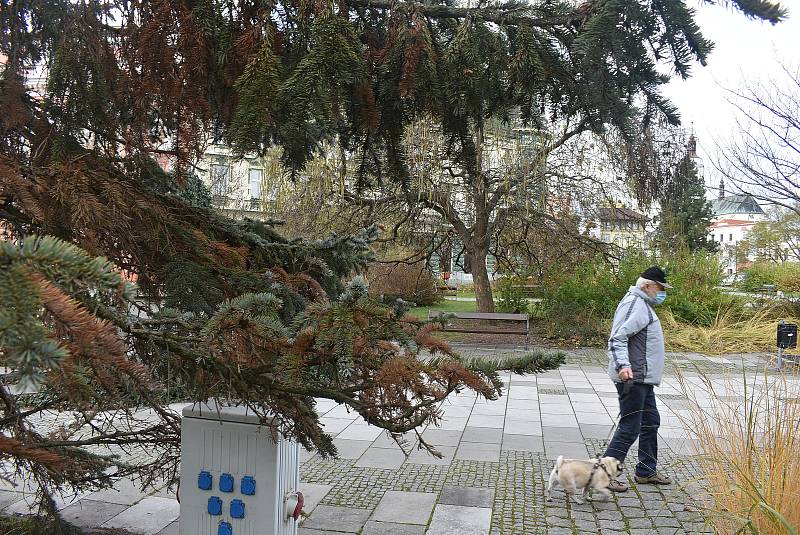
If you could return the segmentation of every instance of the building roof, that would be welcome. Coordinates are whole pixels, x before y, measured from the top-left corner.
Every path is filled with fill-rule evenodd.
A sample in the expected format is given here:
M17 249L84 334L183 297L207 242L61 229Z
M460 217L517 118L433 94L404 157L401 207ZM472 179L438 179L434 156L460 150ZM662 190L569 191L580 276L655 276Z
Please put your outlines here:
M745 194L731 195L716 199L711 202L713 211L716 216L739 214L764 214L763 210L755 199L751 195Z
M715 222L710 225L710 228L730 227L734 227L738 226L743 227L749 227L754 225L756 221L745 221L734 219L722 219Z
M604 207L598 209L598 216L601 221L647 221L648 218L644 215L628 208L620 207Z

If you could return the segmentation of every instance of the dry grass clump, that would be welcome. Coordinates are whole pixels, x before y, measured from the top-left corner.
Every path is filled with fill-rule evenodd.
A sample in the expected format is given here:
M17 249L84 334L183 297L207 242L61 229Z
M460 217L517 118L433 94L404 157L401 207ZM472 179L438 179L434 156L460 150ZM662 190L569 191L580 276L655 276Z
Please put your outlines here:
M662 323L668 349L674 351L688 351L713 355L729 353L745 353L769 351L775 351L776 341L776 328L778 320L773 309L763 308L746 317L731 310L721 311L710 326L691 325L677 322L668 310L658 312ZM799 318L785 317L785 321L793 323L800 322ZM787 353L798 354L796 350Z
M796 534L800 524L800 378L795 374L766 374L762 376L742 376L741 380L679 376L683 392L691 401L687 426L699 449L701 469L710 495L708 517L717 534L746 533L768 535Z

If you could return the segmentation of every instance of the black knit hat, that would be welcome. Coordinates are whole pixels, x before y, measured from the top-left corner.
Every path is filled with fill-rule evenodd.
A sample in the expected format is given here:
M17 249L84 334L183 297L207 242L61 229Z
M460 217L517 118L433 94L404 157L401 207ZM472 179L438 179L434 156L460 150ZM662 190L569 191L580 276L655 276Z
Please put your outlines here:
M664 288L672 288L672 286L666 282L666 274L662 268L654 266L649 268L642 272L640 276L645 279L655 282L662 286Z

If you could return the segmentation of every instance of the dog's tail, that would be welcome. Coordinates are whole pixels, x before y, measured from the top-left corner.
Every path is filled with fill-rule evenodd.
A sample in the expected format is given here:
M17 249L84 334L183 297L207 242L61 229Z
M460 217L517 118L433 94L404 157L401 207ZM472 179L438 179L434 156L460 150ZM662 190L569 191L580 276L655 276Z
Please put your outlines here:
M555 464L555 468L556 474L558 474L562 464L563 464L563 457L561 454L557 459Z

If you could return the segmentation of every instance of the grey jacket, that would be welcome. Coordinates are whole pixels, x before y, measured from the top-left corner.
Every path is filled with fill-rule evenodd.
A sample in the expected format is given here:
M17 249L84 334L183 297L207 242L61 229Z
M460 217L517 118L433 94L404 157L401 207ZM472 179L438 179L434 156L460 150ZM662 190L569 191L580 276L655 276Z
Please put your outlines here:
M639 288L631 286L627 294L623 297L616 310L608 346L609 364L608 374L614 382L620 382L617 371L623 367L630 367L633 372L634 382L659 385L663 375L665 356L664 338L660 321L652 307L655 301Z

